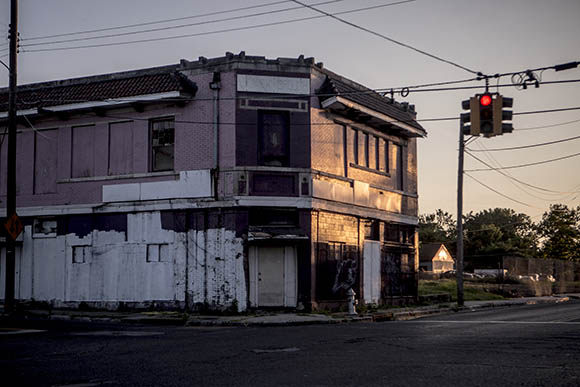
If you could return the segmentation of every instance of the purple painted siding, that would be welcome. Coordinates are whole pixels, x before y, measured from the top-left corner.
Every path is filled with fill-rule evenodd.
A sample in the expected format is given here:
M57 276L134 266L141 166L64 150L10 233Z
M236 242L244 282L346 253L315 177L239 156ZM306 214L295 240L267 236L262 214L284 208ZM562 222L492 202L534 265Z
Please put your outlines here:
M57 193L57 168L58 146L58 129L43 130L35 133L36 141L35 146L34 165L34 194L40 194Z
M196 169L205 169L212 168L214 163L214 131L212 123L214 119L213 108L213 91L206 87L212 80L214 73L207 73L192 77L192 80L199 85L204 85L199 90L196 96L196 100L188 105L175 116L176 121L175 126L175 152L174 167L176 171L180 171ZM220 117L220 121L225 122L226 117Z

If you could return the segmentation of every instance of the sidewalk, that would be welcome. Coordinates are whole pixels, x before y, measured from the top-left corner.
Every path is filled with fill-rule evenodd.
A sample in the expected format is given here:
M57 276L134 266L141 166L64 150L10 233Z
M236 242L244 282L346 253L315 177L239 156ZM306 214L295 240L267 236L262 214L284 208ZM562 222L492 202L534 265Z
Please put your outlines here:
M39 319L58 321L113 322L132 323L158 325L193 326L281 326L324 324L351 323L365 321L369 322L394 321L408 320L431 315L457 312L462 311L472 311L485 308L503 307L534 304L567 302L572 299L580 299L580 294L566 294L556 296L534 297L488 301L466 301L463 309L458 309L454 303L439 304L427 306L381 309L371 312L352 316L345 313L319 314L315 313L276 313L258 312L254 314L224 315L187 314L182 312L126 312L104 311L52 310L26 310L16 316L16 321ZM9 319L1 308L0 313L0 322Z

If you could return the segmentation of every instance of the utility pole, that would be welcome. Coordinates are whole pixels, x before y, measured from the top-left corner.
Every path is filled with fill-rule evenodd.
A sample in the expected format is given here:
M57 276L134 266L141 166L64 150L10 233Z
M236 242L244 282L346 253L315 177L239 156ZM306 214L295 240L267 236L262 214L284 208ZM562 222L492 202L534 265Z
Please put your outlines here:
M7 168L7 182L6 217L7 221L14 219L11 224L13 228L16 222L20 228L21 226L16 216L16 151L17 129L17 108L16 104L17 82L17 51L18 29L18 0L11 0L9 56L9 104ZM5 311L11 313L14 309L15 266L15 238L10 235L6 235L6 252Z
M457 285L457 307L464 307L463 276L463 224L462 219L463 197L463 180L464 158L464 128L463 121L460 119L459 132L459 146L458 169L457 201L457 242L456 263Z

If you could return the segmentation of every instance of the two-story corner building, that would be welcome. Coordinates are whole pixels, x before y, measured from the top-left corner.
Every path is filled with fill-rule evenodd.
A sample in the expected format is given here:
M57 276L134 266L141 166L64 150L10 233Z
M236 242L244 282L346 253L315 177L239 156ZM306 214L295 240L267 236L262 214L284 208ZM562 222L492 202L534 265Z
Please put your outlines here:
M18 241L15 280L15 298L75 307L83 303L99 307L236 308L240 310L255 307L324 308L344 302L346 290L352 287L361 303L386 303L416 297L417 243L417 138L425 136L425 130L416 122L414 106L400 103L325 69L312 58L278 59L250 56L243 53L212 59L203 58L169 66L21 86L18 91L17 180L17 211L26 226ZM0 198L5 208L7 141L2 141L0 159ZM7 127L7 89L0 90L0 131ZM2 249L0 297L5 287L5 253Z

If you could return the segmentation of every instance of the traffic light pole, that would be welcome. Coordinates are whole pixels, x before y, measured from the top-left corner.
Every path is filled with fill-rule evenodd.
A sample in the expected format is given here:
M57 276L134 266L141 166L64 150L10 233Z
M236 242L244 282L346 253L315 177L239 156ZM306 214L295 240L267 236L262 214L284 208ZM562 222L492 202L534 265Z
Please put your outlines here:
M464 159L464 132L463 123L460 119L459 132L458 180L457 191L457 242L456 263L457 285L457 306L461 308L464 306L463 277L463 223L462 219L463 197L463 181Z
M18 0L11 0L10 30L9 53L9 100L8 123L7 178L6 220L16 213L16 150L17 128L17 108L16 103L17 81L17 45L18 23ZM6 236L6 266L5 273L6 277L5 282L5 312L11 313L14 309L15 297L15 241L10 236Z

